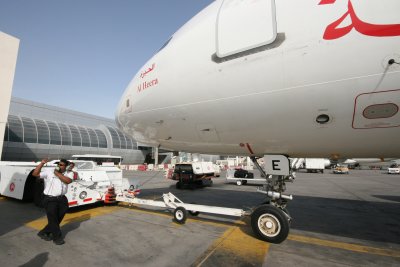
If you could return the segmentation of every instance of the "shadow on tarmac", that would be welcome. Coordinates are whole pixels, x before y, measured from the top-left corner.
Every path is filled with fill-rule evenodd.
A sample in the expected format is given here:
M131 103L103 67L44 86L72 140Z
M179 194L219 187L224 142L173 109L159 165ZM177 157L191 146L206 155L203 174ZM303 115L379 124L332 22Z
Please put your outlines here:
M399 203L384 202L374 202L354 200L325 198L318 197L296 196L295 200L291 201L287 207L293 219L291 226L292 229L314 233L318 233L370 241L385 242L400 244L400 200L398 196L376 196L384 199L395 201L399 201ZM221 190L214 188L210 190L207 188L192 190L188 189L182 190L177 190L173 185L169 188L149 189L143 189L140 198L150 198L154 199L154 196L161 196L169 190L185 203L191 203L223 207L238 208L247 210L256 207L264 202L264 195L250 192L227 190ZM251 226L248 222L246 234Z
M359 201L359 200L334 199L326 198L297 196L295 201L289 204L289 210L290 214L293 218L292 225L293 229L345 237L359 239L382 242L400 243L400 203ZM394 196L384 196L388 199L395 198L399 198Z
M49 252L45 252L37 255L26 263L21 265L18 266L20 267L29 267L40 266L44 266L48 259Z
M79 228L82 222L90 220L91 216L88 214L86 214L75 218L73 218L72 223L69 223L70 220L69 220L64 219L63 222L67 223L61 227L61 230L64 236L65 237L66 237L68 233L73 231Z
M0 236L4 235L26 224L27 223L40 218L46 215L44 209L37 207L32 203L23 202L23 201L10 198L6 198L5 200L0 201L0 214L3 214L0 217Z
M395 202L399 202L400 204L400 196L396 196L380 195L373 195L373 197L374 197L386 200L394 201Z
M23 201L9 198L5 199L3 204L0 200L0 214L4 214L6 216L0 216L0 236L4 235L28 223L43 217L46 217L46 213L44 209L36 206L32 203L28 203ZM83 215L73 219L73 223L69 223L68 224L68 219L64 218L62 222L67 223L61 227L62 231L65 235L69 232L79 228L80 224L84 221L90 220L90 215ZM101 203L98 204L96 203L91 205L86 205L79 207L74 208L70 208L67 212L67 214L78 212L84 210L91 209L97 207L105 205Z

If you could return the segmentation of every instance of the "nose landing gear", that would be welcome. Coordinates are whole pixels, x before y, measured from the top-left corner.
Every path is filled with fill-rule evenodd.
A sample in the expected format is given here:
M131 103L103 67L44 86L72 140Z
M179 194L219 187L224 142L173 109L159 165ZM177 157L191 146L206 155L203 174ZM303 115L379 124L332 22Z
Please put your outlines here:
M258 163L255 157L251 157L252 160L261 173L261 176L266 177L267 182L262 188L258 188L257 191L266 195L267 195L266 204L257 207L251 214L251 224L253 231L259 239L272 243L281 243L286 239L289 233L291 218L286 209L286 207L288 200L292 200L292 196L282 194L286 189L286 181L293 181L294 176L291 172L288 176L280 175L267 175Z

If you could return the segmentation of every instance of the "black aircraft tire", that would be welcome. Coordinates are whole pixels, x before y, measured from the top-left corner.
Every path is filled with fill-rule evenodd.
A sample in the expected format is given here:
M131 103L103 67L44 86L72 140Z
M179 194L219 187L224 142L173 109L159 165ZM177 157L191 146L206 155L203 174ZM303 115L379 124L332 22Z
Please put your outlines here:
M284 241L287 237L289 233L290 226L288 220L285 215L283 211L271 205L262 205L257 208L251 215L251 224L253 231L259 239L272 243L280 243Z
M180 224L184 224L187 218L187 212L185 208L183 207L177 207L174 211L174 218L176 222Z

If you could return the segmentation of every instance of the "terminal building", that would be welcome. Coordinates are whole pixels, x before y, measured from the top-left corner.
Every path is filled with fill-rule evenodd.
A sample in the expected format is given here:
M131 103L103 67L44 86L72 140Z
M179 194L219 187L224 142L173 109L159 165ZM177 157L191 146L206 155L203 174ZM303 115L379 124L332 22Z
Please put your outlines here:
M116 126L114 120L58 107L12 97L7 121L5 129L2 156L2 161L37 161L47 157L51 159L68 158L76 154L98 154L122 156L124 164L141 164L145 161L145 157L151 152L151 148L143 147L139 146L137 142L120 131Z

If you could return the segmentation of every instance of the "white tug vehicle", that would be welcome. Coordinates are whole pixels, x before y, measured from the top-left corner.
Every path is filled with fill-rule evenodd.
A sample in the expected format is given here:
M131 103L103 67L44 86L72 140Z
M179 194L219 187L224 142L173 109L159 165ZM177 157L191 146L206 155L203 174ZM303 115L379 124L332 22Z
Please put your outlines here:
M107 166L107 168L97 165L94 161L76 160L72 160L75 164L75 173L73 182L68 185L68 191L66 195L70 207L80 206L97 202L103 202L107 204L116 203L116 194L124 191L128 194L136 194L139 192L134 190L134 186L129 184L129 180L122 177L122 170L117 166ZM31 162L10 162L4 161L0 163L0 195L26 201L32 201L39 206L41 205L42 193L44 188L43 184L43 180L37 178L31 175L32 171L39 164ZM57 167L58 160L54 160L47 163L42 169Z
M388 169L388 174L400 174L400 165L396 163L393 164L392 163Z

